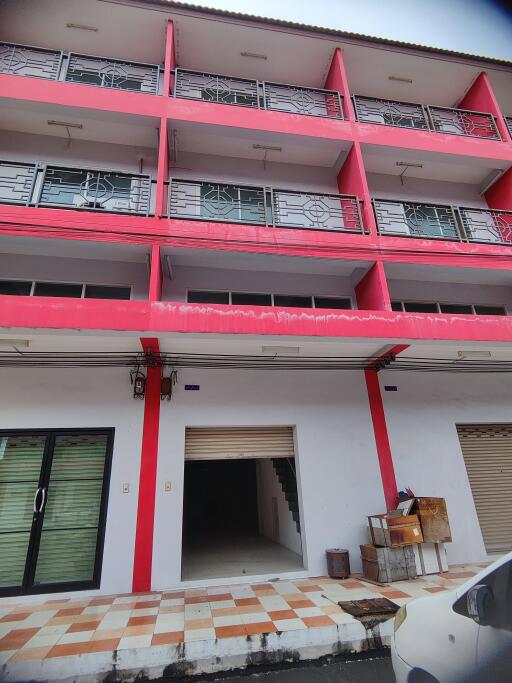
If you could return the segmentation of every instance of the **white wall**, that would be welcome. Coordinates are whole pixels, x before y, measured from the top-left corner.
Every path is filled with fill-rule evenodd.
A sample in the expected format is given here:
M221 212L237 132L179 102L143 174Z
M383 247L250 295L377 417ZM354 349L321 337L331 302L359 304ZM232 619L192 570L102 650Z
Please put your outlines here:
M257 461L257 484L258 508L260 523L260 533L267 538L280 544L300 555L302 551L301 539L280 482L276 473L271 459L262 459ZM279 530L278 538L274 537L273 497L276 499Z
M1 368L0 381L3 390L0 395L0 429L68 428L115 428L115 432L101 586L102 594L131 592L141 446L142 426L144 403L133 399L128 369L9 369ZM122 483L129 483L129 493L122 493Z
M478 193L477 186L467 183L460 183L432 180L405 176L403 185L398 175L369 173L367 175L370 192L372 197L382 199L394 199L463 206L483 208L487 208L487 204L484 198Z
M463 283L439 282L398 279L390 279L388 283L391 300L435 301L446 303L502 305L511 308L512 304L512 287L489 285L479 285Z
M210 290L263 293L351 297L355 308L355 297L353 287L349 277L343 277L306 274L298 274L274 271L243 270L176 266L172 268L173 276L172 282L166 277L163 286L163 300L186 301L187 289L198 290Z
M128 286L132 287L131 299L148 299L148 269L145 263L98 260L15 254L0 254L0 279L38 280L43 281Z
M350 551L353 570L361 569L359 544L368 542L366 515L384 511L385 507L363 372L301 372L188 370L180 371L174 399L168 404L163 404L161 414L153 567L153 589L162 589L179 585L181 573L181 540L185 426L264 425L296 425L296 460L301 512L301 524L305 567L312 576L326 573L325 549L332 547L347 547ZM185 392L182 386L186 384L200 384L200 391ZM171 482L171 492L165 492L165 481Z
M269 161L264 166L263 161L259 160L183 152L179 154L177 164L171 164L170 174L173 179L207 180L237 184L244 184L263 186L270 186L276 189L292 189L310 192L338 193L337 174L334 169L315 166L309 166Z
M418 496L438 496L446 499L453 540L447 547L449 563L480 561L485 559L486 555L455 424L512 422L512 377L504 374L498 375L485 374L473 375L434 373L401 373L382 372L381 384L396 384L399 391L383 393L387 422L399 489L410 487Z

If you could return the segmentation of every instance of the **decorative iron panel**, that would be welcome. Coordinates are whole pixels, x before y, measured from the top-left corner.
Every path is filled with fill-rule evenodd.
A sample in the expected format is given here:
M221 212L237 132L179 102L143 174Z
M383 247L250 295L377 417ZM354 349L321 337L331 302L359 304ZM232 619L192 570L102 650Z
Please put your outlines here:
M512 117L506 117L505 119L508 130L511 136L512 136Z
M70 53L68 59L65 80L73 82L109 88L139 92L158 94L160 66L154 65L120 61L85 55Z
M265 189L260 187L243 186L203 181L174 180L170 182L169 205L169 216L175 218L182 218L211 221L231 222L266 225L268 212Z
M273 190L273 218L275 227L283 227L352 232L363 232L363 228L358 199L354 196L333 194L305 193L286 190Z
M459 212L466 237L469 241L495 243L512 245L512 211L505 211L469 208L460 208Z
M496 140L501 140L494 117L492 114L459 109L427 106L433 130L437 132Z
M37 203L42 206L62 207L85 210L148 215L150 211L151 180L149 176L95 170L49 166L45 169L41 192Z
M428 119L425 108L421 104L409 103L353 95L353 101L357 120L361 122L392 126L425 130L429 129Z
M234 78L202 72L198 72L180 69L175 69L175 83L174 96L182 98L188 98L255 108L259 108L260 104L258 82L253 80L241 79Z
M36 165L34 164L0 161L0 203L13 204L23 204L27 205L31 202L36 174Z
M269 110L274 110L296 114L343 119L343 113L341 95L335 91L300 87L267 82L262 83L264 95L264 107Z
M422 203L375 199L373 203L379 231L380 234L402 236L421 237L435 239L460 240L460 235L455 212L453 207L444 205L434 205Z
M0 72L14 75L29 76L56 80L59 75L60 66L63 52L8 43L0 43Z

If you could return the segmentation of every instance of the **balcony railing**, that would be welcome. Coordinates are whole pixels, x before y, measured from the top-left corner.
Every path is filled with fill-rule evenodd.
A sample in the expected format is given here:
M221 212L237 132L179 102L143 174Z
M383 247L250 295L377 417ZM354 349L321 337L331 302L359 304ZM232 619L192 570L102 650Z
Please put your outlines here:
M357 120L366 123L417 129L471 137L476 137L497 140L501 140L494 116L488 113L460 109L426 106L419 104L365 97L354 95L353 100Z
M149 215L151 208L151 176L91 169L71 168L49 165L28 164L2 161L0 165L0 204L23 204L29 206L37 206L67 208L114 213Z
M237 78L220 75L181 69L176 69L174 73L174 96L180 98L196 99L211 102L278 111L296 114L343 119L342 99L340 93L335 91Z
M58 80L121 90L158 94L160 74L160 66L151 64L146 64L64 52L7 43L0 43L0 73L30 76L54 80Z
M512 117L506 117L505 119L508 130L511 136L512 136Z
M278 227L364 233L358 197L349 195L310 193L260 187L236 185L205 181L177 180L173 179L170 184L169 201L169 217L208 221L219 221L231 223L242 223Z
M389 235L451 240L512 245L512 211L508 211L439 205L416 202L378 199L374 199L373 203L380 235Z

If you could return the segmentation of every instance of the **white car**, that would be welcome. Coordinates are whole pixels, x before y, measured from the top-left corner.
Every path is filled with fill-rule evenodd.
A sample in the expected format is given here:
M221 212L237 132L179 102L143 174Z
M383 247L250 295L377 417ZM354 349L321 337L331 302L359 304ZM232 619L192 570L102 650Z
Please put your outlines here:
M401 607L395 616L394 633L392 640L392 661L397 683L512 683L512 553L509 553L456 589L416 599Z

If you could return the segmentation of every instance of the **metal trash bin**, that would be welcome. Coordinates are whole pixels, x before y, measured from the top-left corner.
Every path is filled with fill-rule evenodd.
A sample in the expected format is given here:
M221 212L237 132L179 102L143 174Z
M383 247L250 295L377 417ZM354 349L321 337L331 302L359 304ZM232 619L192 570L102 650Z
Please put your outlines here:
M327 549L326 553L328 574L330 578L345 579L350 576L350 572L349 551L345 549Z

